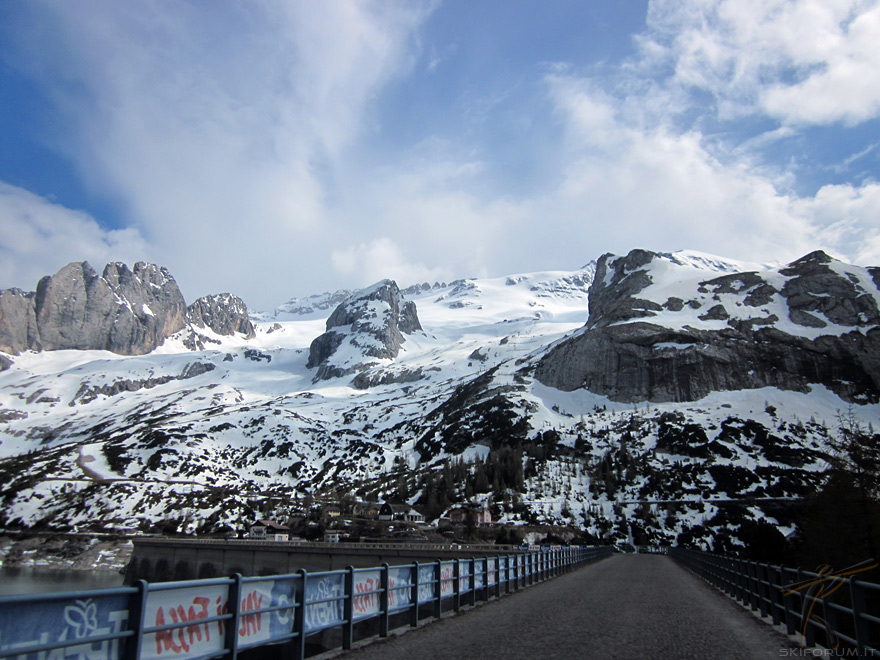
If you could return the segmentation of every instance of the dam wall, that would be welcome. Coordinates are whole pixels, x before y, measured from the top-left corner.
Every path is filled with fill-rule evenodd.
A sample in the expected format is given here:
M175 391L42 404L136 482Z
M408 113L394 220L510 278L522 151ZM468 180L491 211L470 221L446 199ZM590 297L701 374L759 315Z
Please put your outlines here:
M366 543L312 543L237 539L227 540L145 537L133 539L133 553L127 569L125 583L131 584L140 579L156 582L211 578L239 573L245 577L290 574L302 569L312 572L334 571L348 567L363 568L380 566L385 563L394 566L416 562L425 563L438 560L492 556L517 552L517 547L505 545Z

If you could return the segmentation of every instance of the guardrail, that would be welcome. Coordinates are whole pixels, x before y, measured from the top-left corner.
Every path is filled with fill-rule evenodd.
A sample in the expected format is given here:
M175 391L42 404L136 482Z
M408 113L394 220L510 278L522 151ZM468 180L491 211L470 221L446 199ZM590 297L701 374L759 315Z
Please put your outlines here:
M240 652L269 644L290 644L293 660L305 658L307 637L333 629L341 630L341 647L351 648L356 623L378 619L379 636L388 636L393 615L403 615L410 626L417 626L421 616L439 618L443 612L512 592L613 553L611 547L563 547L528 553L391 566L313 573L301 570L293 574L262 577L244 577L239 574L226 578L150 584L140 580L135 586L84 592L0 597L0 657L21 660L55 660L77 655L78 660L157 660L176 657L196 660L219 657L235 660Z
M455 551L474 552L486 552L487 545L483 544L416 543L412 542L393 543L385 542L336 542L304 541L281 541L253 538L218 539L185 537L158 537L140 536L133 540L143 544L177 546L235 546L252 546L289 551L303 550L312 551L316 549L345 550L360 550L366 552L378 550L411 550L447 553ZM493 546L492 553L506 554L517 549L514 545Z
M870 567L862 565L834 572L830 568L814 572L681 548L670 548L668 554L698 575L753 611L771 619L774 625L784 624L789 635L799 634L804 647L814 647L821 638L826 649L838 649L845 647L858 652L858 657L880 657L877 646L880 637L880 585L858 579L855 575Z

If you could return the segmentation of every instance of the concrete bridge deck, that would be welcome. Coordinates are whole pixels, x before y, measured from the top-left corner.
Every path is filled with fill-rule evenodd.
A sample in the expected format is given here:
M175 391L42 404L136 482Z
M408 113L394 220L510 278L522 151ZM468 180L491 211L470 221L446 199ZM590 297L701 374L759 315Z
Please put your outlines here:
M478 660L482 658L504 660L602 660L769 659L797 653L797 645L664 555L618 555L466 612L338 655L346 660Z

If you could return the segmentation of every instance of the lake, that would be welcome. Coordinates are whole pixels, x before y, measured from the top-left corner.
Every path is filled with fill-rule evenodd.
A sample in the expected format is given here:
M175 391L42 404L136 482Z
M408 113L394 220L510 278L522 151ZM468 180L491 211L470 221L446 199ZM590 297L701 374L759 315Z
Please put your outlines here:
M116 570L67 570L61 569L0 567L0 595L80 591L100 589L122 586L124 576Z

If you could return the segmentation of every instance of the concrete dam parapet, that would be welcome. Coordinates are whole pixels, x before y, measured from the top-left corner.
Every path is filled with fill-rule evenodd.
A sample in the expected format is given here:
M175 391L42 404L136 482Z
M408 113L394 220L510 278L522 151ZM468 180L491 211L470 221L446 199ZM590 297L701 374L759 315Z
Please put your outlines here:
M393 566L416 562L425 563L441 559L481 557L509 554L518 550L514 546L500 545L363 543L307 543L242 539L228 540L143 537L133 539L134 549L126 573L125 584L131 584L140 579L154 582L202 579L239 573L245 576L262 576L294 573L300 569L315 572L338 570L351 566L358 568L369 568L387 563Z

